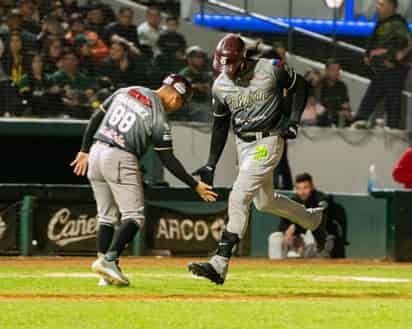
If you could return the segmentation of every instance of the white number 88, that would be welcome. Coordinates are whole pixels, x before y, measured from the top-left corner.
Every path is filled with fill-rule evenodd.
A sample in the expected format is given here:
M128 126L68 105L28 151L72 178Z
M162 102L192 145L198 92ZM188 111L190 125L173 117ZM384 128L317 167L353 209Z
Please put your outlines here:
M126 112L125 108L121 106L117 106L119 107L116 107L109 119L108 122L111 126L118 126L119 131L123 133L125 133L129 131L132 127L136 120L136 116L134 113L130 112Z

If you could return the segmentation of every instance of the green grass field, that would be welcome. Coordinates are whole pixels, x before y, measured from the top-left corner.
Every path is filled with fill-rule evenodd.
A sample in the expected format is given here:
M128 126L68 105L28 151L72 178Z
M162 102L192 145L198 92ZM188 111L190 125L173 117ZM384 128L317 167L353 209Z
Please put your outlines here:
M412 327L412 265L365 262L354 263L306 262L295 261L281 262L272 262L261 260L234 260L227 282L222 286L215 286L204 280L192 277L185 266L189 259L176 259L134 258L125 260L123 267L133 284L127 288L97 287L97 278L88 270L92 259L78 258L60 258L34 259L0 258L0 329L67 329L106 329L152 328L167 329L188 328L305 329L407 329Z

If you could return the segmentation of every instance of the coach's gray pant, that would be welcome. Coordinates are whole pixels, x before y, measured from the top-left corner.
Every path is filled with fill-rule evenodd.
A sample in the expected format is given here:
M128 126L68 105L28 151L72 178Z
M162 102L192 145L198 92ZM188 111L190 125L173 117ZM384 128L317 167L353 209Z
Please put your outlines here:
M92 147L89 156L89 162L88 177L92 187L97 204L98 220L99 224L112 226L118 223L120 217L121 220L132 219L141 227L143 227L144 221L144 207L143 178L138 161L135 155L115 147L111 147L103 143L97 142Z
M321 221L322 211L307 211L304 206L274 192L273 183L273 171L281 159L284 148L284 139L278 136L270 136L253 142L247 143L238 138L236 139L239 163L239 173L229 198L229 221L226 228L230 232L238 234L241 239L244 236L248 223L250 207L253 200L256 210L264 212L271 213L277 216L284 217L306 229L312 230L318 227Z

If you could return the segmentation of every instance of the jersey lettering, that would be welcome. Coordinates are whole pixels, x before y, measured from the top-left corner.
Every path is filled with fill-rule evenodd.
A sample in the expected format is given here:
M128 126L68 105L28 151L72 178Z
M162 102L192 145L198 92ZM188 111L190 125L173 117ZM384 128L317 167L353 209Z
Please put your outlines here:
M136 89L130 89L128 92L129 95L147 107L151 107L152 105L151 100Z
M123 88L114 93L106 103L106 108L107 112L99 129L96 133L95 139L117 146L122 149L135 154L138 158L142 157L150 144L160 149L172 149L172 138L170 130L167 124L167 119L162 105L155 93L145 87L137 87Z
M128 132L133 126L136 120L136 115L130 111L126 111L126 109L121 105L120 105L115 108L108 121L109 125L113 127L117 127L119 131L119 132L124 133Z

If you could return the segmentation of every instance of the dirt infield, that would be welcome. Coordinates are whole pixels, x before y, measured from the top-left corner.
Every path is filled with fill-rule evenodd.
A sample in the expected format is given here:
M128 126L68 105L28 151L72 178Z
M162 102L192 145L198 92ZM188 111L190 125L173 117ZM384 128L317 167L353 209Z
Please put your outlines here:
M289 266L302 265L308 265L312 264L321 265L326 267L331 266L347 265L366 266L401 266L412 267L412 263L397 263L380 260L358 260L354 259L332 260L303 260L299 259L293 260L285 260L277 261L260 258L234 258L231 263L232 267L240 266L245 267ZM0 266L14 266L18 267L31 266L50 266L55 267L80 266L85 266L89 267L94 258L92 257L62 257L58 256L54 257L14 257L0 256ZM153 267L176 266L184 266L193 261L199 260L201 258L153 257L126 257L122 259L122 266L136 266Z

